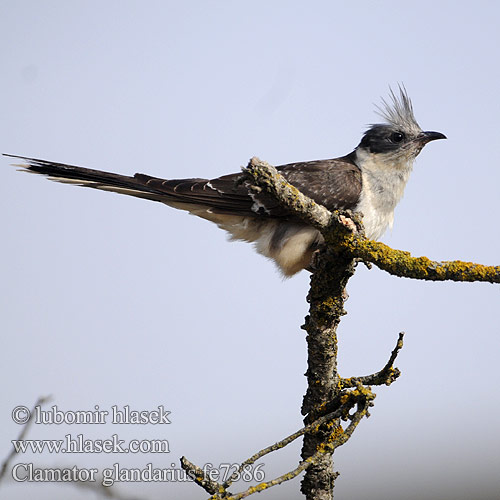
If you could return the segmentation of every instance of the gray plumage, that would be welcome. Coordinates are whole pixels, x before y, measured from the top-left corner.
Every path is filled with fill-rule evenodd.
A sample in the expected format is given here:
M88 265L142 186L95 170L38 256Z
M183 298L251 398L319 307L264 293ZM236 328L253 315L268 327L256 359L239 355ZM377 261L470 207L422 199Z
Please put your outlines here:
M27 171L44 175L52 180L124 194L160 202L212 221L231 235L231 239L253 242L260 253L274 260L285 276L290 276L309 266L313 253L323 241L320 233L289 213L264 192L256 194L241 177L241 173L230 174L210 180L197 178L174 180L166 180L138 173L133 176L127 176L26 157L7 155L24 160L20 167ZM282 175L302 192L330 210L337 209L351 209L363 212L366 233L369 238L378 239L392 222L394 209L402 195L415 158L427 142L446 137L438 132L423 132L416 121L410 100L403 87L398 98L391 89L390 103L383 101L379 112L387 123L372 125L365 133L358 147L350 154L339 158L287 164L277 167Z

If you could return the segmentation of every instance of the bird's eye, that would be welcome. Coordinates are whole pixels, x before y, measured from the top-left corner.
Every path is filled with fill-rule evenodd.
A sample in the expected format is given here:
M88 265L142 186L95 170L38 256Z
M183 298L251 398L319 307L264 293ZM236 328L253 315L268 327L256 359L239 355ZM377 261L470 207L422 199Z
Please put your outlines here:
M391 134L390 138L391 142L395 143L399 143L403 141L405 137L405 136L403 133L399 132L395 132Z

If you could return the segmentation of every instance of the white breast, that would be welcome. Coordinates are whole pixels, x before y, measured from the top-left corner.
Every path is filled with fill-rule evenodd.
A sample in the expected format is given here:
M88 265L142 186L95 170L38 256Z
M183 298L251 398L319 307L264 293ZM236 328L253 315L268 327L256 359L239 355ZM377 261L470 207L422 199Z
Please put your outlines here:
M386 157L371 154L365 150L358 148L356 162L362 173L362 190L359 203L356 209L364 214L363 220L367 237L371 239L379 239L388 227L392 227L394 216L394 210L397 204L403 196L404 190L412 169L413 161L392 161Z

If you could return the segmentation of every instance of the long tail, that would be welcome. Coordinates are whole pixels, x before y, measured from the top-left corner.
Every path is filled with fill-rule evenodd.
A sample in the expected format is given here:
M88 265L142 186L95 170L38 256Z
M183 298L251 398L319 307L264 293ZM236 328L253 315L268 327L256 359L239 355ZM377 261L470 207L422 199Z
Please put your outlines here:
M210 180L198 178L176 179L167 180L139 173L129 176L38 159L6 154L5 156L22 160L21 164L14 165L25 171L42 175L54 181L123 194L160 202L175 208L185 210L218 223L211 214L246 216L278 216L289 215L276 202L265 193L260 195L250 192L247 186L241 182L241 173L230 174Z
M66 164L8 154L3 156L24 160L21 164L13 164L21 170L46 176L49 180L123 194L165 203L179 199L176 191L180 181L170 181L153 177L143 174L136 174L132 176L128 176ZM186 179L185 182L194 183L207 181L203 179Z
M314 251L322 240L319 231L297 220L290 220L289 213L277 204L266 192L258 193L251 191L241 179L241 173L230 174L210 180L196 179L165 180L138 173L133 176L128 176L43 160L12 155L4 155L22 160L18 166L25 171L42 175L54 181L119 193L161 202L174 208L188 211L194 215L209 220L230 233L232 239L254 242L259 253L274 260L286 276L291 276L309 265Z

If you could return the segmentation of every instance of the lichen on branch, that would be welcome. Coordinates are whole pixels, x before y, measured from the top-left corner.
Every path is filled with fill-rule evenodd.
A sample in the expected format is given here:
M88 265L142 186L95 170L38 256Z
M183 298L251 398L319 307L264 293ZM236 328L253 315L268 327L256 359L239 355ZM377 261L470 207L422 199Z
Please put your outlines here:
M337 246L340 251L347 252L352 258L356 258L368 263L372 263L381 269L395 276L416 279L436 281L485 282L500 283L500 266L487 266L471 262L455 261L434 261L424 256L416 257L405 251L394 249L380 242L367 239L361 231L351 231L345 221L346 216L353 218L355 225L359 225L359 218L348 211L337 211L331 212L324 207L319 205L299 191L292 185L272 166L254 157L243 171L259 188L265 189L293 214L320 230L328 244Z
M307 332L308 366L306 373L308 386L303 402L304 427L286 438L256 453L242 463L236 473L223 483L212 481L201 469L182 457L181 464L199 486L211 495L210 500L239 500L287 481L304 472L301 490L307 500L332 500L333 488L337 473L333 471L333 454L336 448L347 442L361 420L368 415L375 395L371 390L370 385L391 385L401 374L393 365L403 344L403 334L401 333L387 363L379 372L359 377L341 378L337 370L337 328L343 315L347 281L354 273L357 261L372 263L393 275L417 279L431 280L478 281L500 282L500 266L496 267L457 261L436 262L424 257L412 257L409 252L393 249L381 243L365 238L360 214L340 210L331 212L303 194L292 185L273 167L253 157L244 171L244 181L256 192L264 190L290 213L316 228L323 234L326 243L315 254L312 264L311 286L307 297L310 307L303 329ZM245 466L251 465L264 456L282 448L303 435L302 459L295 468L273 479L261 482L238 493L232 493L228 490Z

